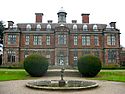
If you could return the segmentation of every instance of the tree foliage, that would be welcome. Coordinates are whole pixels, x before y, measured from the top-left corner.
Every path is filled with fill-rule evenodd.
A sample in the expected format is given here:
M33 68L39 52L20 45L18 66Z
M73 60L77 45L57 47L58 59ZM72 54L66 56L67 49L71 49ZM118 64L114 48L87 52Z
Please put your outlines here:
M2 21L0 21L0 34L1 40L3 37L3 32L5 28Z

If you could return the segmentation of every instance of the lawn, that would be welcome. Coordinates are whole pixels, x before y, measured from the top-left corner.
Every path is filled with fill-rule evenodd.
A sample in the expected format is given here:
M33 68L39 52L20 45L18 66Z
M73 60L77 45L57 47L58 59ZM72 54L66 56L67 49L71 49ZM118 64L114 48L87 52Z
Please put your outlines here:
M20 69L0 69L0 81L14 80L19 80L28 79L29 78L28 74L24 71L26 70Z
M101 70L101 72L95 77L90 79L99 80L105 80L112 81L125 82L125 70Z
M23 69L0 69L0 81L16 80L30 79L34 77L30 77L27 72ZM101 70L101 72L95 77L91 78L87 78L87 79L102 80L114 81L125 82L125 70Z

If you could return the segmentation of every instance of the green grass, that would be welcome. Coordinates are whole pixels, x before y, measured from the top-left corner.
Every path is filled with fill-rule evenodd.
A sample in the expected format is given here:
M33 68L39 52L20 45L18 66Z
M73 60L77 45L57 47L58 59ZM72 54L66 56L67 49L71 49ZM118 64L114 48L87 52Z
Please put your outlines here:
M0 69L0 81L16 80L33 79L35 78L35 79L39 78L38 76L37 78L35 77L30 77L27 72L23 69ZM125 70L101 70L101 72L95 77L91 78L87 78L87 79L96 80L105 80L112 81L125 82Z
M29 77L27 73L23 70L15 69L0 69L0 81L4 81L13 80L19 80L28 79Z
M125 82L125 70L103 70L95 77L90 79L99 80L105 80L112 81Z

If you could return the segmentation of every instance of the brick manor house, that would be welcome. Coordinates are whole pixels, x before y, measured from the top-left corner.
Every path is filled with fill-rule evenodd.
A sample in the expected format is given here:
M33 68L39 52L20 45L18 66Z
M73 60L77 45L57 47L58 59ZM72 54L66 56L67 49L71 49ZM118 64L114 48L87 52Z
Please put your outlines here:
M81 14L82 18L81 23L77 23L77 20L72 20L72 22L67 24L66 19L67 14L63 8L61 8L57 14L58 18L58 22L53 24L52 20L48 20L48 22L46 23L42 23L43 17L43 13L35 13L36 17L36 22L34 23L20 23L16 24L15 25L13 21L8 21L8 27L4 32L4 46L3 61L2 65L5 66L16 64L20 62L23 62L24 58L33 53L38 53L48 58L50 65L61 65L63 64L67 66L73 66L77 64L77 61L80 56L85 56L83 55L91 54L96 56L100 58L103 64L119 64L120 60L120 33L119 29L116 28L116 22L112 22L108 24L110 25L104 24L93 24L89 23L89 14Z

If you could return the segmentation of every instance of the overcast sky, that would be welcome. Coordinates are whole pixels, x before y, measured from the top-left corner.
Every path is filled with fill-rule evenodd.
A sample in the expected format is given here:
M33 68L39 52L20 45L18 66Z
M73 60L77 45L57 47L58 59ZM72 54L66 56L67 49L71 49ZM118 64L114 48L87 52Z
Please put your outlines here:
M97 23L108 24L111 22L116 22L116 26L119 30L120 28L121 36L121 45L125 47L125 27L124 29L125 13L124 11L125 7L124 0L1 0L0 3L0 20L4 21L4 22L12 20L13 21L16 23L34 23L35 21L35 13L42 13L44 14L43 19L43 23L46 23L48 19L49 20L53 20L54 23L56 23L58 19L57 18L57 13L61 7L63 7L67 13L67 23L71 23L71 20L77 20L78 23L81 23L82 21L81 17L81 13L90 13L90 23Z

